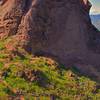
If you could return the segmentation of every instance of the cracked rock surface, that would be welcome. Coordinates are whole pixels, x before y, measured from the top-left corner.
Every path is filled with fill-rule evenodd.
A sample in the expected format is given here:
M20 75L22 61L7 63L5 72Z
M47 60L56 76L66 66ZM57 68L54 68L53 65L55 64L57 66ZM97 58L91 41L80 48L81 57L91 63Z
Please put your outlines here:
M99 41L100 37L100 32L92 25L91 20L89 15L89 11L91 7L90 1L86 0L0 0L0 39L2 39L8 37L13 37L18 38L18 41L23 41L21 40L27 41L27 50L32 53L37 55L41 55L53 57L54 58L62 63L67 65L80 63L82 64L94 66L99 69L97 66L99 66L100 64L100 45ZM99 74L96 76L99 77L100 73L98 72ZM84 67L87 71L87 65L86 68ZM79 69L83 69L81 68L79 67Z

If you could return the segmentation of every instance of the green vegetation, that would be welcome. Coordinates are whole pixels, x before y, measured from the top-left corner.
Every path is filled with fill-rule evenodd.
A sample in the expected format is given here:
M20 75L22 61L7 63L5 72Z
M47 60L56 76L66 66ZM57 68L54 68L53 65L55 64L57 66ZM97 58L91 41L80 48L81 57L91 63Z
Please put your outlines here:
M28 54L21 48L19 47L15 49L17 49L17 52L14 48L15 51L11 50L7 50L4 43L6 43L7 42L3 41L3 46L1 43L0 48L0 100L17 100L15 99L22 100L37 100L34 98L40 98L40 100L52 100L53 97L54 99L55 100L100 100L100 94L99 83L97 83L86 77L82 76L78 76L77 73L79 74L78 70L74 68L68 69L67 69L61 65L61 66L56 62L49 58L41 57L31 57L33 56Z

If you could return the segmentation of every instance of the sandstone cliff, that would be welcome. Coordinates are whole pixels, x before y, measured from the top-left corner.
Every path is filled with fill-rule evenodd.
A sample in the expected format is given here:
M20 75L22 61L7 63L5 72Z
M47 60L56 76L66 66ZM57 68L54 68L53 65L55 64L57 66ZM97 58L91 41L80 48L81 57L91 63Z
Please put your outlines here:
M16 41L20 41L20 44L24 46L27 50L28 51L36 55L40 55L49 56L54 58L62 63L67 65L70 64L75 64L80 70L84 69L84 72L89 72L97 77L99 77L100 73L100 72L95 69L96 68L100 65L100 36L100 32L91 24L91 20L89 15L89 11L91 6L90 2L87 0L0 0L0 38L3 39L9 37L13 37ZM93 66L97 66L92 68L96 70L95 72L90 72L91 71L92 71L91 67ZM84 68L79 66L84 65Z

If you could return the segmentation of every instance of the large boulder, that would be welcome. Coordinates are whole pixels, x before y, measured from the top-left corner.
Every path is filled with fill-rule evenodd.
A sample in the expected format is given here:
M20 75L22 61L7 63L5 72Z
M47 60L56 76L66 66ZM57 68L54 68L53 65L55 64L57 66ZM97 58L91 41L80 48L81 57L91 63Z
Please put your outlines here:
M30 52L35 55L48 56L52 57L57 60L64 64L69 65L67 64L82 63L86 63L95 66L99 66L100 64L100 36L100 32L92 25L91 20L89 15L89 11L91 7L90 1L86 0L0 0L0 38L2 39L6 37L13 37L17 38L18 42L23 40L28 42L27 43L26 50Z

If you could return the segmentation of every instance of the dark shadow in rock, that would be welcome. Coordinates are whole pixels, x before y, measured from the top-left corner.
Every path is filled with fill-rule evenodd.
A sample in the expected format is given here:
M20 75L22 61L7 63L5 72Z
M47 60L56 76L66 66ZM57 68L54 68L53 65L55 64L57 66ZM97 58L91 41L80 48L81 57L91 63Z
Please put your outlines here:
M70 65L63 64L59 59L60 58L52 54L46 52L40 51L37 52L36 53L35 51L34 56L39 57L47 57L52 59L58 63L58 68L62 68L66 70L69 70L67 69L71 70L71 71L79 76L84 76L91 79L92 80L98 82L100 82L100 80L98 80L98 76L94 74L93 75L90 71L89 73L89 69L91 72L91 69L86 68L88 69L83 68L79 69L81 68L77 68L79 67L75 65L76 61L75 63L76 59L74 62L73 60L69 62L72 62L68 64ZM98 66L97 68L95 67L94 67L97 71L98 69L97 70ZM86 66L88 66L87 64ZM82 67L81 65L80 67ZM92 67L94 66L90 66ZM80 61L79 60L79 62L80 62ZM85 70L82 70L83 69Z

